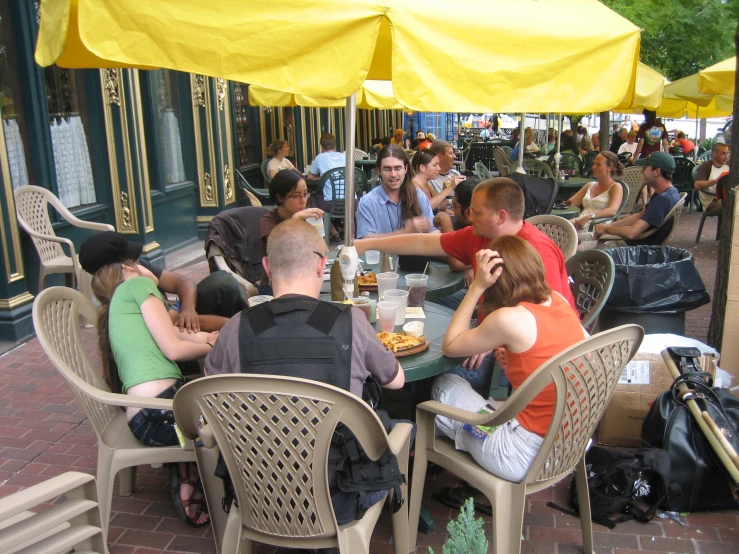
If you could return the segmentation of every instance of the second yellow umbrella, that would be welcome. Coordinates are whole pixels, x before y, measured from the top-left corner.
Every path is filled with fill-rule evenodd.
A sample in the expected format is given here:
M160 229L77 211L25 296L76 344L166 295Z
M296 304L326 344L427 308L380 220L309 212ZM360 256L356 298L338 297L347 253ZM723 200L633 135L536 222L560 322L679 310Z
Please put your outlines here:
M699 72L699 88L702 93L728 95L733 96L735 91L735 84L737 60L735 56L707 68Z

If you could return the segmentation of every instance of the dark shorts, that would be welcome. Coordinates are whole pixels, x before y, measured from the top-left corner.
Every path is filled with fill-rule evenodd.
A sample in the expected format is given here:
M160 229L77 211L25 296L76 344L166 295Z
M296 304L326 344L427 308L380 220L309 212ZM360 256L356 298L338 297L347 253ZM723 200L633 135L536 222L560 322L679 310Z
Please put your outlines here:
M139 411L128 423L129 428L134 436L145 446L169 446L178 445L179 441L174 428L174 419L172 410L164 410L144 408ZM177 382L160 393L156 398L172 399L185 382L184 380L178 380Z

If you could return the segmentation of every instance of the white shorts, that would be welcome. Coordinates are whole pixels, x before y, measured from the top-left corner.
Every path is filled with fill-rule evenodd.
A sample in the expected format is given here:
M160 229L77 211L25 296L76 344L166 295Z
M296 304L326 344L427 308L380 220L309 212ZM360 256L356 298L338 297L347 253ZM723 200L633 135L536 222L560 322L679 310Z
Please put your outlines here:
M469 453L480 466L495 475L512 482L520 482L524 477L543 442L543 438L523 428L515 418L501 425L484 438L479 438L464 428L463 423L441 416L436 416L436 433L454 440L456 448ZM445 374L436 379L432 388L432 398L444 404L476 413L488 405L488 401L472 389L471 384L456 374Z

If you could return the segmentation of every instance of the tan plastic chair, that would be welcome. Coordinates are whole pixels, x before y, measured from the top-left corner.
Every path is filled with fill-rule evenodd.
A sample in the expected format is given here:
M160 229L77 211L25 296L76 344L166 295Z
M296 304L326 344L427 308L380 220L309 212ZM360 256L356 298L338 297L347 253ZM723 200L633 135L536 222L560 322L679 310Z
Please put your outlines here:
M624 205L620 212L622 216L629 215L633 212L641 191L645 184L645 183L642 171L643 168L639 166L632 166L625 169L622 176L619 180L625 183L629 190L628 202Z
M474 166L474 170L477 175L481 180L485 180L490 179L493 177L491 173L487 167L481 162L475 162Z
M594 332L598 317L610 294L615 278L615 266L612 257L603 251L592 249L578 252L565 263L570 282L570 287L583 327L590 333Z
M68 472L8 496L0 500L0 552L9 554L17 552L30 553L52 553L81 552L88 554L108 554L98 506L94 477L85 473ZM38 513L31 510L37 507L52 502L61 495L63 499L56 501L52 507Z
M398 423L390 434L386 434L377 416L360 398L338 388L304 379L257 375L223 375L199 379L182 387L175 396L174 411L178 427L188 439L200 436L206 448L219 446L232 479L239 506L233 505L229 514L220 553L252 553L256 542L282 547L311 549L338 547L342 554L368 553L371 535L384 502L372 506L361 520L338 527L332 508L327 472L328 450L337 423L345 423L354 433L369 456L375 460L388 448L397 455L401 472L407 475L411 424ZM395 554L408 554L408 515L405 505L393 517ZM209 424L201 430L197 427L201 413Z
M585 553L593 552L592 526L584 456L586 447L614 391L623 368L635 354L643 338L643 329L636 325L625 325L587 338L544 363L524 383L494 414L480 415L432 401L417 405L416 418L418 429L416 441L409 523L411 529L417 530L427 464L433 462L454 473L485 494L493 507L493 539L495 552L510 554L519 553L526 495L548 488L575 471ZM479 466L469 454L456 449L453 441L435 435L435 416L442 415L472 425L496 426L512 419L549 383L554 383L556 391L556 404L551 424L540 449L524 479L519 483L510 482L495 476Z
M107 224L83 221L73 215L52 192L41 187L28 185L19 187L14 190L17 218L20 225L31 237L40 258L39 291L43 290L47 275L57 273L71 274L71 287L75 287L77 282L81 282L83 277L73 242L68 239L56 236L51 223L47 206L51 204L65 220L74 226L95 231L115 231L114 226ZM62 244L66 245L70 251L70 255L65 254Z
M93 365L80 336L80 316L93 325L97 326L97 313L91 302L78 291L65 287L52 287L41 292L33 303L33 322L39 340L48 357L66 380L95 430L98 440L97 487L103 525L107 532L115 476L120 472L120 495L131 496L135 487L136 466L158 463L195 462L195 456L192 450L184 450L178 446L164 447L151 447L142 445L129 430L125 412L122 408L130 406L139 408L172 409L172 400L111 393L102 378L100 368Z
M525 220L546 234L559 248L562 252L566 260L573 256L576 250L578 242L577 230L570 221L558 216L552 215L536 215Z
M677 226L680 210L683 206L688 193L681 193L678 201L675 205L665 217L662 226L666 225L670 220L674 220L669 232L660 244L664 244L667 242ZM598 249L605 249L619 245L616 244L611 246L607 243L616 241L621 242L624 238L616 235L602 235L598 240ZM649 237L657 232L658 228L652 227L639 235L635 240L640 241Z
M495 147L493 150L493 157L495 161L496 166L500 176L505 176L509 175L511 163L507 153L499 147Z

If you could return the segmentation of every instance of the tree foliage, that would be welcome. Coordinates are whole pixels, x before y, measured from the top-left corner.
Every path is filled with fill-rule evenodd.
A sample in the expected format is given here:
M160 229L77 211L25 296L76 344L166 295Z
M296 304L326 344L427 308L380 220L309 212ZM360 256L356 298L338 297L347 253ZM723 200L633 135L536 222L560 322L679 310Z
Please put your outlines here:
M739 0L601 0L602 3L642 29L640 61L660 72L672 81L688 76L734 55L734 34L739 16Z

